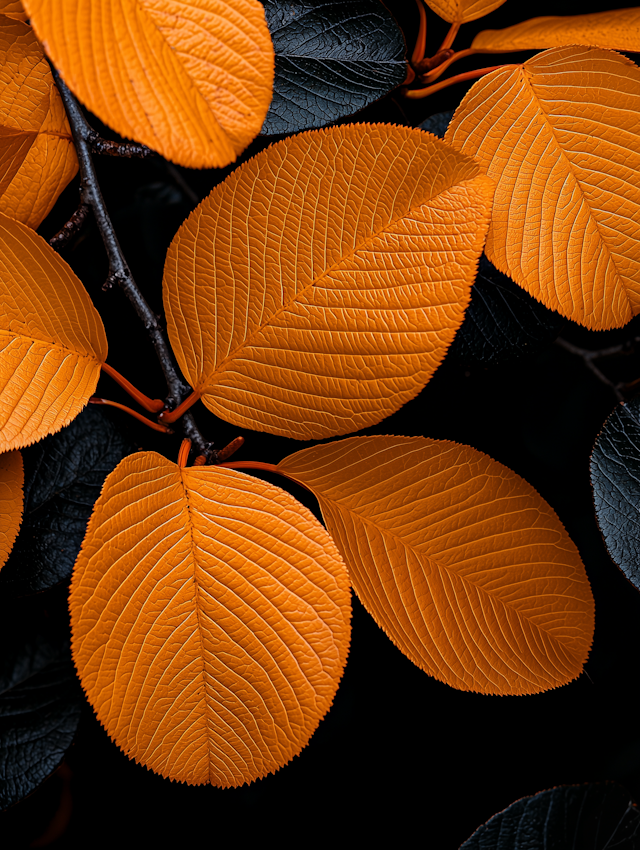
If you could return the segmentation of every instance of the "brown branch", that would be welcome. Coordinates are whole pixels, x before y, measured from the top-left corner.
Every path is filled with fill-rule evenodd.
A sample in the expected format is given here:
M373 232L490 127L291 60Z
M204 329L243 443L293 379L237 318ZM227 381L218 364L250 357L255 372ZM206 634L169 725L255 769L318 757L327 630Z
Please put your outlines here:
M108 258L109 272L106 284L118 283L131 303L151 339L164 374L168 389L167 405L172 408L178 405L184 397L192 392L191 387L183 381L174 364L173 356L165 338L157 317L150 308L139 289L127 264L105 205L94 168L90 147L90 139L95 132L87 122L76 99L64 83L55 67L51 65L53 75L61 95L67 114L73 137L80 166L81 180L81 201L92 208ZM191 415L186 413L181 424L185 436L191 439L200 454L211 456L213 447L204 439Z
M89 205L81 201L77 209L69 219L55 235L49 240L49 244L56 250L64 248L68 243L81 229L88 215L90 209Z

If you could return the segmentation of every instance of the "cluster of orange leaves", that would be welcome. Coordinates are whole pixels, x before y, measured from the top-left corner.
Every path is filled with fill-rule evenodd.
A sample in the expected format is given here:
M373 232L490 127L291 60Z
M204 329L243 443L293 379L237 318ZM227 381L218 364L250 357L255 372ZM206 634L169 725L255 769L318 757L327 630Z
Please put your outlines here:
M350 586L400 650L429 674L457 688L492 694L531 694L569 682L581 672L591 644L595 610L580 555L554 512L520 476L473 448L423 437L367 436L314 445L272 464L239 462L230 466L271 469L307 487L318 499L327 529L286 491L228 466L185 466L148 451L128 456L105 481L76 564L70 594L74 660L87 696L112 739L130 756L165 776L191 783L240 784L273 772L302 750L333 700L349 650ZM418 129L358 124L307 132L280 141L239 167L197 207L178 230L167 255L162 288L170 342L183 374L204 404L220 418L240 426L303 440L330 438L377 424L419 393L441 362L464 317L481 252L543 303L589 328L619 327L640 311L640 69L612 48L640 49L640 11L540 20L476 37L483 50L551 48L519 65L508 65L479 80L460 103L443 142ZM58 0L0 1L0 564L5 562L18 532L22 510L22 448L67 425L89 402L108 352L102 322L80 280L35 230L77 169L71 134L42 48L83 103L111 127L185 166L210 167L231 163L259 131L269 106L274 63L269 33L258 0L131 0L114 4ZM427 0L436 13L455 24L481 16L501 4L479 0Z

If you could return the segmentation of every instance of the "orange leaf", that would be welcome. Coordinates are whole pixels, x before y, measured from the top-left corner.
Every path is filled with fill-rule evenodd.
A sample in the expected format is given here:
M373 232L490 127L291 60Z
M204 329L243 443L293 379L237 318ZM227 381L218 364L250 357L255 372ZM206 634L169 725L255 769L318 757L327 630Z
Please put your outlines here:
M41 47L29 25L0 15L0 211L34 228L38 226L52 208L59 195L78 170L78 163L63 105Z
M493 11L503 4L507 0L426 0L427 5L442 18L451 23L466 23L484 16Z
M281 489L235 471L201 466L182 469L154 452L141 452L125 458L107 479L93 512L73 576L70 597L73 656L84 688L102 724L119 747L132 758L164 776L191 784L211 783L222 787L237 786L274 772L301 751L331 704L346 661L350 631L350 593L346 568L328 534L307 509Z
M102 362L106 359L107 343L102 322L84 287L64 260L33 230L0 214L0 453L21 447L36 441L68 424L86 404L96 388Z
M518 66L506 66L489 74L472 87L455 113L444 138L452 145L476 158L497 183L490 228L485 251L490 260L546 306L591 329L621 327L640 310L640 69L625 57L602 49L573 46L546 51Z
M4 565L11 551L19 530L23 513L23 492L24 476L22 456L18 450L6 453L0 454L0 568Z
M480 33L473 40L471 47L482 50L501 52L550 48L576 44L631 51L640 51L640 8L629 8L582 15L538 17L501 30L487 30Z
M348 566L352 583L363 604L402 652L426 672L456 688L491 694L533 694L567 683L580 674L591 644L594 624L594 603L580 556L552 508L516 473L469 446L418 437L373 436L352 438L299 451L281 461L277 471L309 487L317 497L327 526Z
M418 393L439 365L463 318L485 236L493 186L472 161L423 131L389 125L346 125L299 134L273 145L236 169L184 222L169 248L164 273L164 301L171 343L184 375L212 412L236 425L302 439L319 438L350 432L380 421Z
M25 5L36 33L69 87L102 121L123 136L138 140L174 162L191 167L219 167L231 163L260 131L271 101L274 70L274 53L262 6L257 0L124 0L106 3L83 2L79 0L26 0Z
M0 14L19 21L26 22L27 20L27 16L22 4L19 0L0 0Z

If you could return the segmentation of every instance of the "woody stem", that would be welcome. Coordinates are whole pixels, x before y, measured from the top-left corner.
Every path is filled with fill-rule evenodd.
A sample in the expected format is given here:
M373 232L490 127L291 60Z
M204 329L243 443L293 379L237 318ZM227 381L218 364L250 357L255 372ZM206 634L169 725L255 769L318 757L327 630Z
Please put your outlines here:
M62 80L56 68L52 65L52 72L65 107L72 133L80 166L81 180L81 200L92 208L109 261L109 275L106 285L119 284L145 327L154 347L165 377L169 393L167 400L170 406L178 404L191 388L182 380L175 367L172 355L161 328L157 317L150 308L139 289L127 264L105 205L94 168L90 147L91 141L96 135L86 120L76 99ZM202 436L190 414L183 419L182 426L184 433L193 441L199 452L208 456L212 448Z

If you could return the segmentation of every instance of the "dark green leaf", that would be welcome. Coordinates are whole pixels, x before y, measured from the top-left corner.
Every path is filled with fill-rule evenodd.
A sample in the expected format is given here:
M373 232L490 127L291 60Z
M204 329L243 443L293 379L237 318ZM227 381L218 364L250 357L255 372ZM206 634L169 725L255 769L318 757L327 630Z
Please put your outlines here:
M404 81L407 72L404 38L392 16L378 0L340 0L334 3L323 0L263 0L267 21L274 45L276 60L273 100L262 129L262 135L283 134L325 125L357 111L385 95Z
M538 302L506 276L500 272L482 255L477 276L472 289L472 297L463 322L448 352L448 356L463 363L495 363L535 353L546 343L556 338L565 322L561 317Z
M627 403L620 403L607 419L595 443L591 458L591 480L597 520L611 558L620 567L631 582L640 590L640 395Z
M20 531L8 560L0 573L0 593L18 596L44 590L69 578L85 533L86 525L105 478L125 456L135 450L105 416L90 404L68 427L23 450L25 474L25 495L24 516Z
M614 782L559 786L521 799L493 817L460 846L460 850L638 850L640 839L640 813L626 790Z
M47 631L32 618L25 619L17 628L14 617L9 623L4 617L0 630L2 649L0 656L0 809L5 809L30 793L58 767L75 734L84 700L71 658L68 636Z

